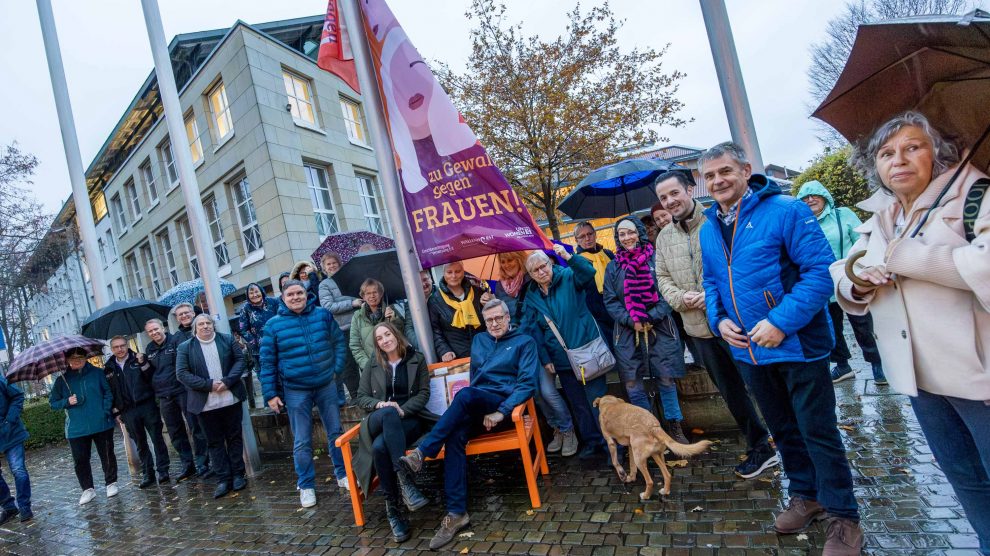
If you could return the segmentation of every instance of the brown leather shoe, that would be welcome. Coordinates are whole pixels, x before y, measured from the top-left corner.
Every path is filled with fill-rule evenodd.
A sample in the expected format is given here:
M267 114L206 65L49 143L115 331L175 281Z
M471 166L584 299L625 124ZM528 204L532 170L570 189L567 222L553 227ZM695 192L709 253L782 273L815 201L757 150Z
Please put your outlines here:
M823 556L857 556L861 554L864 541L864 535L859 523L848 519L832 517L828 519L826 541L823 551Z
M791 534L799 532L805 529L814 522L824 518L824 508L814 500L808 500L793 495L790 499L787 509L776 518L774 526L775 531L782 534Z

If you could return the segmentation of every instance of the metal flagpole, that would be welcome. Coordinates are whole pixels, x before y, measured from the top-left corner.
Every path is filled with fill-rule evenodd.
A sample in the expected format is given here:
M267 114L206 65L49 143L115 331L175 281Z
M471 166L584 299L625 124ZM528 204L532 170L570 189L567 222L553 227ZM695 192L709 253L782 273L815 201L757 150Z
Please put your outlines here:
M141 0L142 6L154 62L157 79L169 135L172 139L173 151L194 244L207 298L217 329L224 333L231 333L218 275L218 269L210 234L190 151L181 147L185 133L183 115L157 0ZM246 467L248 476L256 476L261 469L257 443L246 404L243 405L242 424Z
M730 129L732 140L743 148L749 157L753 172L761 174L765 171L740 67L724 0L699 0L703 15Z
M429 362L437 361L433 346L432 329L419 275L420 264L415 251L402 197L402 191L394 161L382 104L372 63L371 56L357 0L340 0L339 4L346 20L363 99L363 106L368 117L369 131L382 183L385 206L394 230L397 255L409 304L409 309L421 350Z

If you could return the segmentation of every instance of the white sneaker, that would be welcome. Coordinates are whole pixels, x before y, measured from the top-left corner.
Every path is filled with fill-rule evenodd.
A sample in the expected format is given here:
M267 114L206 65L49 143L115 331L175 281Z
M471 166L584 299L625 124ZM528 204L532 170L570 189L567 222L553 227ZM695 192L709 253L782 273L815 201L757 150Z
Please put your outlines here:
M315 506L317 502L316 497L315 489L300 489L300 503L303 508L309 508Z
M111 498L115 496L119 493L119 488L116 482L106 485L106 493L108 498Z
M96 496L95 489L91 488L83 491L79 501L80 506L87 504L93 501Z
M349 483L347 477L345 477L337 479L337 485L339 488L343 488L347 490L349 490Z

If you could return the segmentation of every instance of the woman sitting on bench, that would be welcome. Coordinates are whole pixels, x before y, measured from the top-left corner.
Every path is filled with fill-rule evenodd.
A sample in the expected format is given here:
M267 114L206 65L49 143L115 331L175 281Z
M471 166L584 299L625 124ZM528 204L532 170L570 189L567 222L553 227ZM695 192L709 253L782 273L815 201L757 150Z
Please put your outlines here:
M360 487L367 491L371 483L373 466L386 500L386 512L395 542L403 542L410 537L408 519L400 511L399 496L410 511L415 511L428 504L428 500L418 489L405 467L399 464L399 459L422 432L420 419L427 414L425 408L430 396L428 367L424 357L410 347L407 339L398 328L389 322L381 322L373 330L376 357L362 371L356 404L370 413L361 424L359 449L353 464Z

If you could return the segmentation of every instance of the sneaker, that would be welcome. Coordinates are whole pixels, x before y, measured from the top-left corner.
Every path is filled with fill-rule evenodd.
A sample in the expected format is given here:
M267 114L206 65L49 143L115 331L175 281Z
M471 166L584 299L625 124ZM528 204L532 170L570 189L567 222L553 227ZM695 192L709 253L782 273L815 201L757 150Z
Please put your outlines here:
M315 489L310 488L308 489L300 489L300 503L303 508L309 508L315 506L317 502L316 497Z
M119 489L116 482L106 485L106 494L109 499L115 496L119 493Z
M9 509L3 509L0 513L0 525L2 525L13 518L18 515L18 510L15 508L11 508Z
M431 550L436 550L444 546L454 539L455 535L461 530L470 524L470 520L468 514L454 514L448 513L443 519L435 535L430 541L429 546Z
M872 366L874 381L876 385L887 385L888 383L883 370L882 363L873 363Z
M826 540L823 551L823 556L857 556L861 553L864 542L864 534L858 522L843 518L831 517L828 521Z
M419 472L423 465L423 457L418 447L405 455L399 458L401 462L405 465L410 472L414 474Z
M31 509L24 510L20 512L20 522L26 522L32 520L34 515Z
M546 448L547 453L557 453L561 451L563 442L563 433L557 429L554 429L554 433L553 438Z
M796 496L792 496L786 510L775 518L774 529L777 533L786 534L791 534L799 532L805 529L814 522L825 517L825 510L816 500L808 500Z
M84 490L80 498L79 503L80 506L87 504L93 501L96 496L95 489L90 488L85 490Z
M833 383L838 383L855 377L855 371L846 363L844 364L838 364L829 372Z
M689 444L690 442L684 433L681 425L681 421L677 420L668 420L668 433L675 442L682 444Z
M577 453L579 443L574 429L570 430L570 431L563 433L563 441L561 451L561 455L564 457L570 457Z
M779 465L780 462L778 454L767 446L763 446L747 452L747 459L739 464L735 469L735 473L740 477L746 479L755 478L767 469Z
M336 479L337 485L340 488L342 488L346 490L350 490L349 483L347 477L342 477L344 478L340 478Z

